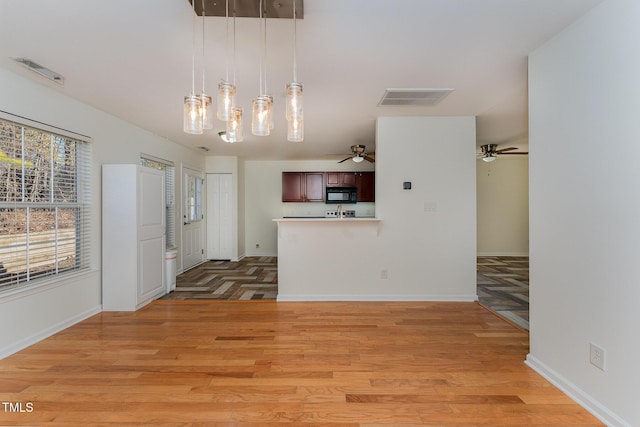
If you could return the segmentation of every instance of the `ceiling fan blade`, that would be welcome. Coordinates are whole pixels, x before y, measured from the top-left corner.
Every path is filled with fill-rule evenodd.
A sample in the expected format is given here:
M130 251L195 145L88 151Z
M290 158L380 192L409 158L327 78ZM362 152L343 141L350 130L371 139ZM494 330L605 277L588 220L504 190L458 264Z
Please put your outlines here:
M339 163L345 162L346 161L352 159L351 155L350 157L348 157L338 162Z
M517 147L509 147L507 148L499 149L494 152L496 153L502 153L508 151L517 150Z
M371 157L368 155L364 155L364 159L368 161L368 162L375 163L375 159Z
M527 152L503 152L505 153L500 153L500 155L525 155L530 154Z

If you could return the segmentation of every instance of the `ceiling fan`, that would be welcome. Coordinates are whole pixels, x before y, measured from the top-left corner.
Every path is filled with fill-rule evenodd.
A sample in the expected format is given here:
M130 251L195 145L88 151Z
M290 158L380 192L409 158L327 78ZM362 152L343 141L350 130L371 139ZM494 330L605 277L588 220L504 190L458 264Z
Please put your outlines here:
M366 147L365 145L358 144L351 146L352 155L338 162L341 163L347 160L351 159L357 163L364 161L362 160L366 160L369 162L374 163L376 159L372 156L376 156L374 152L368 153L365 151Z
M499 149L497 144L486 144L481 146L482 153L479 155L483 161L487 162L491 162L495 160L499 155L525 155L529 153L527 152L520 151L516 152L512 152L513 150L517 150L517 147L510 147Z

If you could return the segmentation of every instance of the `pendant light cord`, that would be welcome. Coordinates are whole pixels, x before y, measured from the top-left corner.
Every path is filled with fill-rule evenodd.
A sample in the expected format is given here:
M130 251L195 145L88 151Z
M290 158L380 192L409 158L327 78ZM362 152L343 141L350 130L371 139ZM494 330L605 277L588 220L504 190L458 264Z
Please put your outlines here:
M206 1L202 0L202 93L204 96L205 92L205 2Z
M229 0L226 0L225 23L226 27L225 36L225 55L226 59L225 64L225 81L229 82Z
M197 12L196 14L195 9L194 7L194 14L192 20L192 80L191 95L195 95L195 63L196 38L195 29Z
M293 0L293 24L294 28L293 41L293 81L297 83L297 38L296 15L296 5L297 1Z
M263 38L264 60L264 95L267 95L268 91L267 86L267 16L266 5L265 3L264 16L264 25L263 29L264 33Z
M233 83L235 87L236 81L236 0L234 0L233 19Z
M264 94L263 89L263 65L264 53L264 49L260 56L259 79L259 95L261 96ZM265 37L264 36L263 31L263 2L264 1L260 0L259 4L260 10L259 14L260 32L261 38ZM264 48L264 45L262 47Z

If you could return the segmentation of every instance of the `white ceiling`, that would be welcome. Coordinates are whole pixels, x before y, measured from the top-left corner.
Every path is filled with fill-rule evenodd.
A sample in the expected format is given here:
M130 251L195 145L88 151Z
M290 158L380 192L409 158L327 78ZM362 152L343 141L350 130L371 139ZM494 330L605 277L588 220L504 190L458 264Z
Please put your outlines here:
M0 66L28 77L76 99L188 147L208 146L210 155L236 155L251 159L290 159L329 158L326 154L348 154L350 145L358 143L374 149L375 117L396 115L477 116L477 143L527 144L527 55L602 0L304 0L304 19L297 24L299 80L304 83L305 109L305 140L301 143L287 143L284 113L284 87L292 78L292 20L269 19L267 29L267 90L274 94L276 113L275 131L268 137L254 137L250 131L251 99L258 95L259 21L254 18L237 18L236 42L238 104L245 109L244 142L226 145L216 134L224 128L221 121L211 133L197 136L182 133L182 103L191 88L192 23L194 14L187 0L0 0ZM221 17L206 17L205 22L205 62L206 92L214 96L217 83L225 74L225 20ZM454 92L434 107L377 107L386 88L455 88ZM12 61L11 57L26 57L65 76L64 86L51 83ZM196 92L201 92L201 17L196 17Z

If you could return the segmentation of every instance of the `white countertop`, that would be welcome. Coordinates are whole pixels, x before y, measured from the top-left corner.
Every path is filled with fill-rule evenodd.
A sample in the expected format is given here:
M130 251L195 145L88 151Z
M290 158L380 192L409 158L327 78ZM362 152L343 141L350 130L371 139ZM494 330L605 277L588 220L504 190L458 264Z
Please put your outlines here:
M336 218L298 217L296 218L281 218L273 219L273 221L278 222L343 222L347 223L352 222L379 222L383 219L372 217L366 217Z

